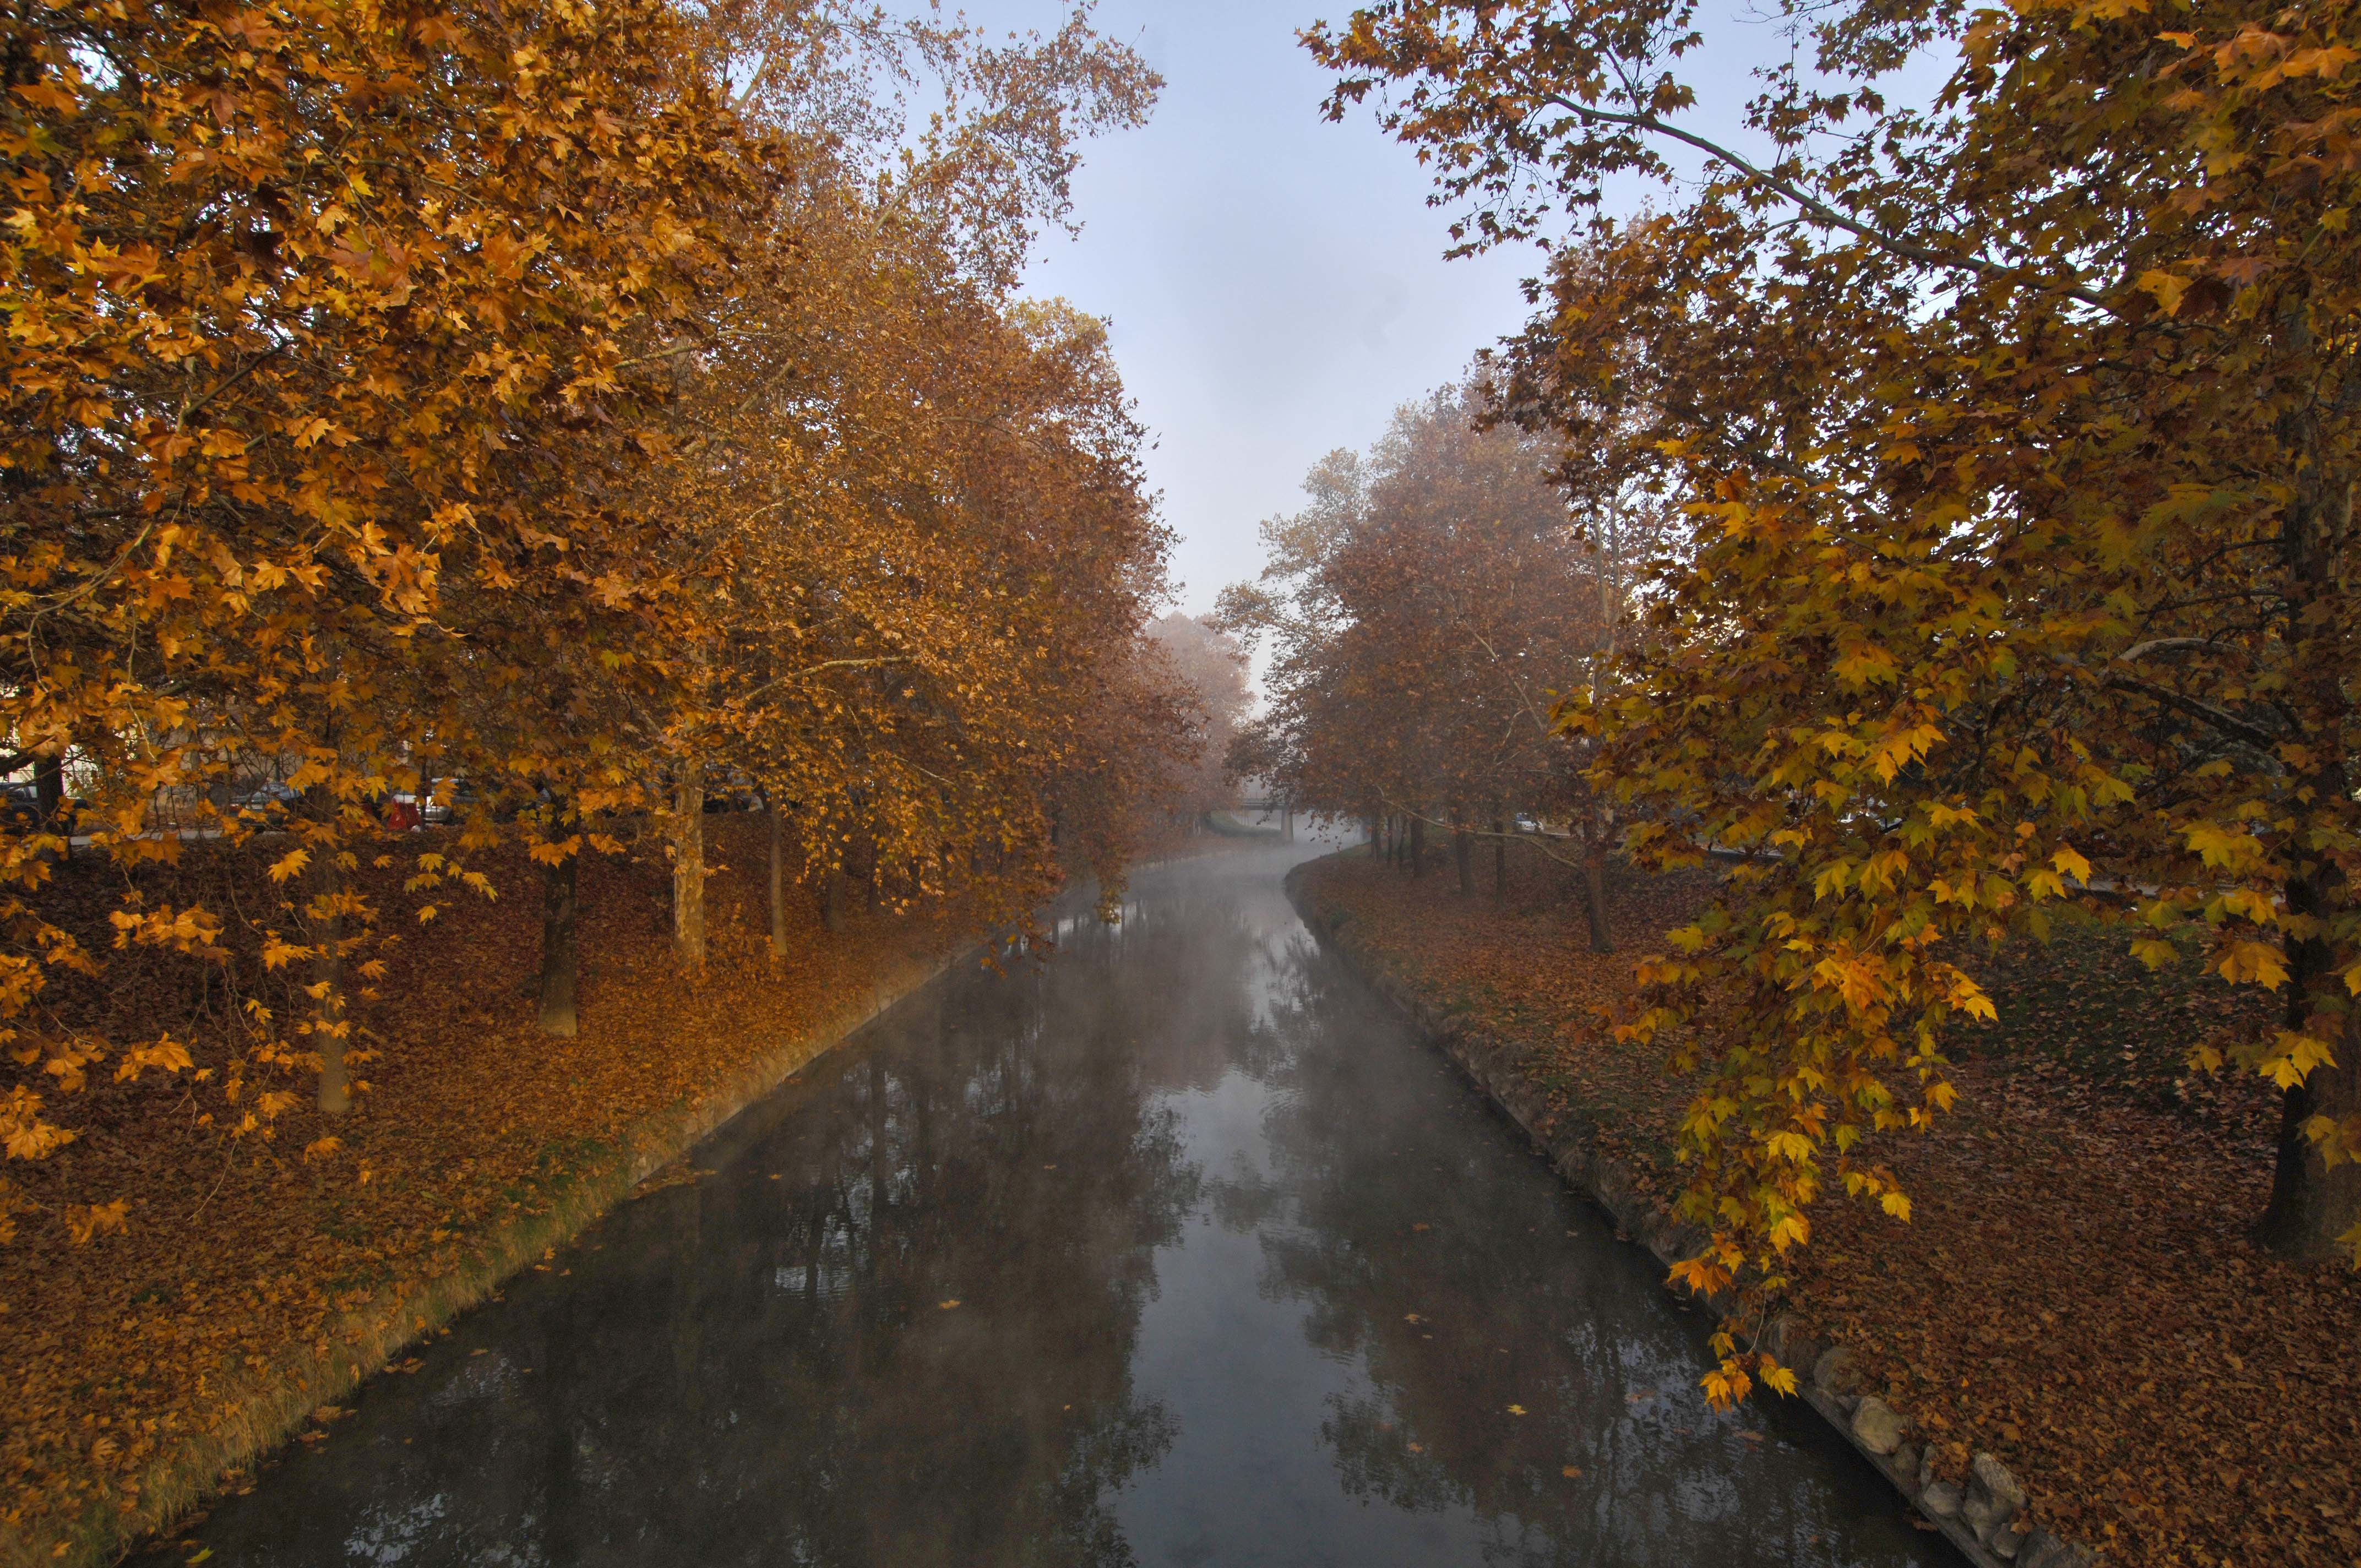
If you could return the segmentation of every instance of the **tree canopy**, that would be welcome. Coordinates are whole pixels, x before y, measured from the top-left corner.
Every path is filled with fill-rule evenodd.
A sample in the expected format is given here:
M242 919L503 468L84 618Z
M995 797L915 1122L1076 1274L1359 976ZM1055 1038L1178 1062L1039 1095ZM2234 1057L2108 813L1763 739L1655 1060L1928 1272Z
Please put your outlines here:
M332 1114L364 1090L353 1010L378 1003L388 932L352 877L366 858L409 857L413 888L493 897L487 850L522 840L558 887L576 858L660 834L674 861L683 961L703 959L701 812L709 789L757 792L807 879L858 877L892 902L956 895L980 926L1020 919L1079 864L1115 885L1137 830L1192 763L1185 697L1144 636L1166 598L1169 537L1140 482L1140 436L1096 320L1016 291L1037 236L1071 220L1071 178L1088 136L1143 119L1160 83L1133 52L1097 35L1083 5L1050 33L997 42L939 16L776 0L713 7L292 4L33 7L5 19L6 444L0 448L0 701L10 773L32 771L41 805L0 822L0 1023L13 1063L0 1123L10 1160L44 1159L76 1135L61 1105L96 1069L184 1077L229 1137L265 1137L307 1072ZM49 976L107 960L49 913L66 856L104 856L125 873L115 945L163 945L220 966L239 1004L201 1038L96 1039L43 1002ZM139 868L244 844L266 851L269 885L236 908L150 898ZM122 1206L91 1202L63 1216L81 1237L123 1223ZM431 806L456 818L423 848L400 837ZM261 927L258 971L234 959L230 929ZM0 1184L0 1234L21 1195Z
M1792 1376L1752 1349L1749 1312L1829 1186L1907 1212L1876 1135L1927 1124L1953 1102L1945 1043L1992 1008L1961 960L2076 905L2153 964L2191 962L2282 999L2274 1028L2197 1044L2200 1064L2262 1073L2285 1091L2277 1181L2262 1233L2301 1255L2361 1250L2360 913L2350 887L2356 846L2352 507L2356 428L2350 133L2356 20L2349 6L1783 5L1795 50L1763 67L1741 147L1700 137L1684 63L1699 38L1689 5L1400 0L1307 36L1336 76L1332 114L1365 101L1432 159L1466 247L1536 235L1553 247L1539 313L1508 356L1520 414L1683 505L1689 547L1652 574L1650 624L1611 689L1567 703L1562 723L1598 747L1591 776L1635 814L1632 847L1653 865L1742 856L1713 912L1648 968L1652 1005L1632 1025L1704 1074L1684 1136L1696 1173L1687 1209L1714 1236L1685 1277L1739 1296L1717 1391ZM1657 179L1664 205L1629 221L1598 215L1608 180ZM1929 100L1910 102L1899 72L1930 63L1949 76Z

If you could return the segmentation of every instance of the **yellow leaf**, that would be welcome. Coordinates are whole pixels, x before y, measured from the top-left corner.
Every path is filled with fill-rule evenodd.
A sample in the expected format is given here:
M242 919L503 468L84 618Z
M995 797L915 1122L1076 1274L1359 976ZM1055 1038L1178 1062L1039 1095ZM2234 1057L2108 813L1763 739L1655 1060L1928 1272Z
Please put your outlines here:
M2200 855L2204 864L2210 867L2229 867L2252 858L2259 848L2250 835L2226 829L2213 823L2198 823L2184 830L2188 848Z
M2317 1066L2334 1065L2334 1055L2324 1043L2311 1036L2282 1029L2276 1035L2272 1048L2257 1066L2257 1070L2283 1091L2299 1086Z
M2256 983L2274 992L2284 984L2288 976L2283 955L2278 948L2268 943L2249 940L2230 943L2213 967L2225 979L2234 983Z
M119 1199L104 1205L86 1206L74 1204L66 1205L64 1214L73 1244L77 1245L88 1245L97 1234L122 1234L127 1231L127 1201Z
M2167 315L2175 314L2189 286L2189 280L2171 273L2159 270L2147 270L2138 279L2138 287L2153 296Z

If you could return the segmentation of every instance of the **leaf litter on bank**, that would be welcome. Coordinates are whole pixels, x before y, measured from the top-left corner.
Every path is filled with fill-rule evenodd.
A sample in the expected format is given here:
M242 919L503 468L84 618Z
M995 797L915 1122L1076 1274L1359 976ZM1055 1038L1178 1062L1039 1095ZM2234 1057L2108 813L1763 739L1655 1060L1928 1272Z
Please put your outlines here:
M513 1219L544 1212L588 1171L620 1158L633 1128L698 1102L761 1057L827 1020L898 966L953 948L961 939L954 916L928 920L855 911L846 931L829 934L799 897L785 964L770 965L758 818L713 818L722 865L708 885L714 952L703 983L684 983L671 961L664 864L591 858L583 863L582 1033L571 1041L542 1036L535 1022L540 913L522 899L457 903L396 952L386 993L401 1002L356 1011L384 1051L353 1112L333 1124L339 1147L325 1158L302 1156L331 1125L304 1102L281 1114L275 1138L226 1146L173 1088L93 1083L80 1138L22 1179L51 1209L87 1190L128 1196L126 1230L76 1246L57 1226L28 1226L0 1256L0 1365L6 1373L9 1417L0 1431L0 1526L21 1541L47 1543L93 1503L136 1508L143 1475L179 1443L237 1419L228 1382L264 1368L356 1309L393 1314L423 1284L450 1275L482 1240ZM203 1004L160 960L111 970L94 1023L127 1013L170 1022ZM684 1161L659 1174L642 1192L704 1175ZM503 886L532 884L522 860L500 870ZM99 916L116 893L93 876Z
M2290 1264L2246 1239L2269 1190L2276 1101L2254 1080L2191 1075L2184 1058L2196 1035L2235 1023L2236 999L2191 969L2151 974L2098 933L2067 926L2045 947L2014 948L1978 965L2002 1014L1998 1025L1955 1043L1961 1110L1930 1135L1890 1137L1883 1151L1914 1201L1908 1223L1839 1199L1817 1205L1811 1244L1798 1254L1789 1303L1818 1343L1848 1345L1869 1386L1909 1417L1941 1474L1959 1480L1975 1452L1993 1453L2026 1487L2037 1521L2126 1564L2355 1568L2361 1542L2361 1281L2341 1266ZM1507 902L1456 895L1440 867L1417 882L1361 854L1315 864L1307 890L1360 954L1439 1006L1514 1047L1558 1114L1577 1116L1658 1201L1678 1190L1672 1135L1688 1091L1656 1055L1612 1041L1605 1022L1631 995L1631 962L1706 896L1704 880L1619 875L1611 900L1623 953L1590 954L1578 892L1561 869L1519 857Z

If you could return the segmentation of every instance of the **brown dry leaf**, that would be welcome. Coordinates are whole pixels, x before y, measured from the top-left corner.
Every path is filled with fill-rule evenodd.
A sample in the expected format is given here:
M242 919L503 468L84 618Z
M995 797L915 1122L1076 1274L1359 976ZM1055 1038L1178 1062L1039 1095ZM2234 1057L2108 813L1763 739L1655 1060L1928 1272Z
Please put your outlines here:
M1906 1224L1861 1204L1824 1201L1795 1266L1790 1301L1818 1342L1846 1344L1885 1399L1921 1425L1944 1475L1961 1478L1973 1452L1992 1451L2027 1486L2037 1522L2130 1562L2202 1568L2246 1561L2341 1568L2361 1562L2361 1278L2338 1266L2289 1264L2245 1239L2269 1186L2271 1111L2249 1083L2190 1081L2177 1064L2191 1028L2213 1026L2226 1000L2191 979L2147 978L2112 948L2068 936L2045 950L2012 954L1984 974L2009 1026L1978 1040L1959 1070L1961 1111L1931 1135L1888 1139L1882 1149L1916 1205ZM1473 1023L1655 1197L1671 1195L1671 1131L1688 1091L1653 1058L1609 1039L1602 1024L1630 995L1631 958L1697 908L1706 884L1693 879L1619 877L1612 910L1627 952L1603 959L1588 953L1576 889L1551 866L1521 864L1505 910L1350 856L1312 867L1307 890L1321 907L1345 912L1341 936L1363 960Z

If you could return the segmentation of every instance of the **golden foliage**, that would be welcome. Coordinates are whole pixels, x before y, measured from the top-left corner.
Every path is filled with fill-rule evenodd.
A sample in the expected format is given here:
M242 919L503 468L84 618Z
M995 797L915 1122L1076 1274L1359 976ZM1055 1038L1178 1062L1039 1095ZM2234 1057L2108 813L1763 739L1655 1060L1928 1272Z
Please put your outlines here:
M401 981L402 943L512 889L488 868L565 887L583 857L644 842L669 807L683 935L703 928L695 820L708 795L756 792L794 819L792 869L904 905L958 895L978 923L1017 917L1082 860L1115 885L1132 838L1187 759L1184 703L1141 635L1164 590L1168 537L1141 490L1132 422L1098 322L1013 293L1038 225L1067 223L1078 138L1144 116L1157 79L1077 16L1052 37L994 45L959 25L773 0L687 11L646 0L477 11L297 3L189 14L119 4L41 6L0 23L13 67L0 132L9 168L0 501L0 698L10 772L34 771L38 803L0 822L0 1039L23 1072L0 1104L8 1157L42 1161L73 1140L60 1099L87 1092L90 1063L177 1077L223 1140L269 1139L309 1072L329 1113L368 1092L367 1011ZM53 985L158 948L211 961L204 1022L117 1017L131 1043L85 1031ZM121 867L125 903L96 928L60 919L59 864L69 852ZM169 903L142 874L214 839L268 855ZM897 90L931 72L944 112L907 126ZM411 915L387 923L381 870L403 866ZM547 927L552 973L574 973L572 927ZM71 1221L80 1236L120 1228L104 1205Z

